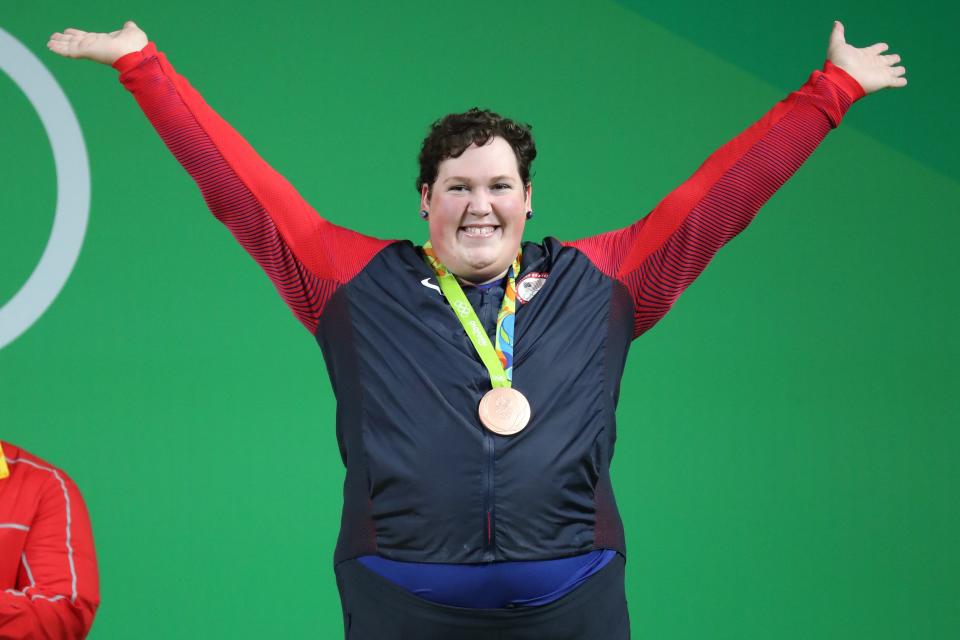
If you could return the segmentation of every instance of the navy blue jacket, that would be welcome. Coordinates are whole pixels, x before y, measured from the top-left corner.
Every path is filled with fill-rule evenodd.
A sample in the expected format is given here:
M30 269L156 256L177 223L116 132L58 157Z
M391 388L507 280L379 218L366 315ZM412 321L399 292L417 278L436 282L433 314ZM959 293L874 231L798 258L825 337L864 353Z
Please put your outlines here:
M625 287L598 271L584 254L551 238L541 244L523 244L520 284L526 274L549 275L539 292L516 309L513 386L527 397L532 408L529 426L514 436L499 436L481 427L477 410L481 397L491 388L489 374L443 295L436 290L436 281L419 248L407 242L393 243L379 252L362 271L333 295L320 319L316 335L323 351L338 402L337 428L347 472L342 526L336 555L338 560L375 552L397 561L474 562L546 559L607 547L625 552L622 527L610 488L609 469L616 435L615 410L621 375L632 332L631 300Z

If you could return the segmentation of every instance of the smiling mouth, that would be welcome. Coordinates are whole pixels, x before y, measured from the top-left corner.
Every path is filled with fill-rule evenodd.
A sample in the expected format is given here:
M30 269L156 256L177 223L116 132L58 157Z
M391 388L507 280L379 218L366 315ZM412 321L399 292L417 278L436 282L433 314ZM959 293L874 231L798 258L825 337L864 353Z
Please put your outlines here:
M492 237L500 227L499 225L472 225L470 226L460 227L459 230L465 237L481 239Z

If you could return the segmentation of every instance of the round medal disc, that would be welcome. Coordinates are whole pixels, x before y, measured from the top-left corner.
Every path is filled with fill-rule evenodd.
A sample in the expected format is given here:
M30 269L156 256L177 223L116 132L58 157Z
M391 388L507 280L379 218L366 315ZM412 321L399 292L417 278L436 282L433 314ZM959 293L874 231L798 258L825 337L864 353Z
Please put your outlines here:
M499 387L487 392L483 397L479 405L479 416L484 426L491 431L500 435L513 435L524 429L529 421L531 412L529 403L523 394L515 389L508 387Z

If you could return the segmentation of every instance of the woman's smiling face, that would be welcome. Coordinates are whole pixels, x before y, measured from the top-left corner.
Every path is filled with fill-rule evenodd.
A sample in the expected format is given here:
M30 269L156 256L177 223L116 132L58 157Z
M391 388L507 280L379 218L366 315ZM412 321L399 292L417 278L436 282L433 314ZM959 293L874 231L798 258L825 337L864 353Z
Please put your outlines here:
M439 164L436 181L430 187L423 185L421 189L421 208L429 213L428 219L430 240L440 262L455 275L464 280L479 284L502 277L519 252L527 212L531 209L532 187L523 184L519 174L516 155L508 142L501 137L494 137L482 147L472 143L459 157L445 159Z

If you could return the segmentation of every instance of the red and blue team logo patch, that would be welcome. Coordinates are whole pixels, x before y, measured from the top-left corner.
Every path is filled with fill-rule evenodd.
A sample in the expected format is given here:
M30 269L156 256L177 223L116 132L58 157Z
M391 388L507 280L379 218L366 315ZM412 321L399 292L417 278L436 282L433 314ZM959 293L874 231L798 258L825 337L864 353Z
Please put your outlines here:
M525 304L531 300L540 290L544 285L549 274L541 272L531 272L520 279L516 284L517 292L517 298L521 303Z

